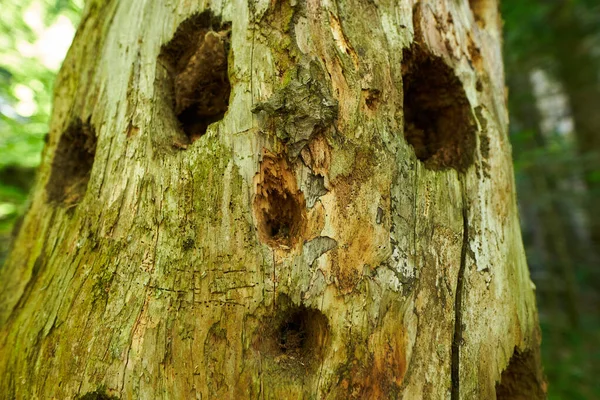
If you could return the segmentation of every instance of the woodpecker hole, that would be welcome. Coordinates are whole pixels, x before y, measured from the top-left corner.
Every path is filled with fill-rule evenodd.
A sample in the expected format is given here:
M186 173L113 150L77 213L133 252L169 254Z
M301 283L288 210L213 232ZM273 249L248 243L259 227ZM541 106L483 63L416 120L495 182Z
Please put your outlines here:
M319 351L327 335L327 318L319 311L315 309L311 309L301 306L288 311L289 316L280 323L277 333L277 342L280 353L291 356L295 356L301 359L305 359L310 357Z
M306 218L305 212L306 206L304 196L297 187L296 178L290 169L286 160L267 152L263 156L263 160L256 178L256 193L254 201L254 211L257 220L259 239L274 248L288 250L298 243L303 234Z
M463 172L473 163L476 126L467 97L461 83L452 70L441 58L427 53L413 45L412 49L404 50L403 57L404 121L404 132L406 140L413 148L418 159L424 162L426 168L434 170L455 169Z
M91 392L89 392L79 397L77 397L77 400L119 400L118 396L108 394L105 390L103 386L95 391Z
M85 194L94 160L96 149L96 134L92 125L88 122L83 122L79 119L75 119L61 135L53 158L49 180L46 187L48 199L51 203L67 205L77 204Z
M205 12L191 16L180 24L171 40L162 47L159 58L168 69L171 104L173 111L179 122L181 128L189 140L193 142L205 134L209 125L222 119L228 108L231 87L228 75L228 58L230 45L231 23L223 22L209 11Z
M321 311L301 305L294 305L286 295L279 295L277 303L277 310L275 315L265 323L260 335L266 339L262 341L262 351L285 367L311 367L323 360L325 347L330 337L328 319Z
M499 400L525 400L546 399L546 394L544 388L545 385L538 367L539 363L532 351L528 351L522 353L515 349L515 351L511 358L508 367L501 373L501 381L496 384L496 398Z

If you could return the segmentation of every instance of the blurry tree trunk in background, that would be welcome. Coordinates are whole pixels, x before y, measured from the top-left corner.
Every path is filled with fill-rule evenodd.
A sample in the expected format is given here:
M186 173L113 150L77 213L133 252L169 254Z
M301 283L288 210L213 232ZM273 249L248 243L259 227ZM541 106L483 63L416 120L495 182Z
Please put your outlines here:
M147 0L91 1L58 79L50 134L29 209L0 277L0 394L12 399L119 396L124 399L185 398L270 398L543 399L537 310L520 237L509 143L497 4L493 1L390 1L213 1L198 9L195 2Z
M594 53L590 39L590 32L585 29L575 13L573 2L563 1L557 7L550 22L553 26L556 40L552 42L555 57L558 67L558 74L568 96L575 127L575 134L579 150L584 162L585 181L589 190L588 209L588 215L592 240L596 251L595 257L597 262L600 250L600 214L598 207L600 198L600 61Z
M529 184L530 193L521 193L520 204L536 214L536 226L530 227L540 236L544 247L540 253L544 256L544 264L549 267L546 271L548 275L542 296L546 299L543 303L550 305L548 312L555 313L565 312L571 325L576 328L579 323L575 262L577 260L576 247L569 244L569 237L576 236L558 198L558 182L551 169L547 168L535 158L527 160L527 166L522 170ZM508 79L511 109L511 123L517 126L519 130L526 133L522 144L515 149L527 152L528 157L535 157L536 151L548 147L541 131L541 117L536 102L531 80L531 71L522 66L517 73L510 75ZM516 153L516 159L520 158L520 154Z

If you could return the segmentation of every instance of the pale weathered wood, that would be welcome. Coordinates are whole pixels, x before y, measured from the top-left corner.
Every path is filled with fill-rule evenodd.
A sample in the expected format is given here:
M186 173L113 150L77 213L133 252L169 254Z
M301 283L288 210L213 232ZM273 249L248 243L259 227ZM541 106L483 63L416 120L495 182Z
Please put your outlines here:
M130 399L244 398L443 399L543 398L537 313L519 231L509 144L498 18L495 1L266 1L224 1L98 0L88 2L79 32L58 78L51 129L30 207L5 266L0 271L0 398L73 398L91 393Z

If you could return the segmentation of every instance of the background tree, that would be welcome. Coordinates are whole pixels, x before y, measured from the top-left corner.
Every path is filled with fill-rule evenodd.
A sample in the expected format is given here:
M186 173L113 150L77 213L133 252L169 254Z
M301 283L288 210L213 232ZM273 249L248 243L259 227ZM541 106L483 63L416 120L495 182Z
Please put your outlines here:
M8 0L3 2L0 20L0 265L2 265L7 252L12 228L19 215L24 211L28 192L32 182L35 168L39 165L44 136L48 133L48 121L51 105L51 93L50 88L70 43L81 11L80 1L47 0L43 2L27 0L17 1Z
M508 136L497 5L494 1L375 2L215 2L198 9L182 2L89 1L74 43L58 77L50 132L29 208L0 277L0 387L8 398L61 398L103 393L128 398L187 397L242 398L441 398L544 398L539 360L537 316L518 226Z
M502 3L505 22L505 63L507 70L511 124L511 140L514 148L519 201L524 231L524 240L533 280L536 284L543 337L542 350L549 383L549 399L586 399L600 396L600 386L596 377L600 371L599 333L600 321L597 311L600 300L598 288L599 276L598 246L593 237L598 214L595 208L600 200L596 179L600 170L600 153L594 143L597 133L593 126L597 121L596 110L600 104L598 80L598 62L600 6L597 2L584 0L562 1L538 1L524 2L507 0Z

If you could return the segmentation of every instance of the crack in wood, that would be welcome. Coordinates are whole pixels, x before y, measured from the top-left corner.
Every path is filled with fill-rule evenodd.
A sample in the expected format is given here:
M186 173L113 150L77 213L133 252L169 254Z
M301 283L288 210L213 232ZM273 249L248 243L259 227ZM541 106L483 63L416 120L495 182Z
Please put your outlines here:
M455 297L455 304L454 308L455 314L455 319L454 332L452 344L451 363L451 400L458 400L460 392L460 348L463 337L462 308L462 301L464 286L464 276L466 268L466 260L469 238L469 231L467 197L467 191L465 179L465 175L461 173L459 180L461 184L462 202L463 238L461 252L460 268L459 267Z

